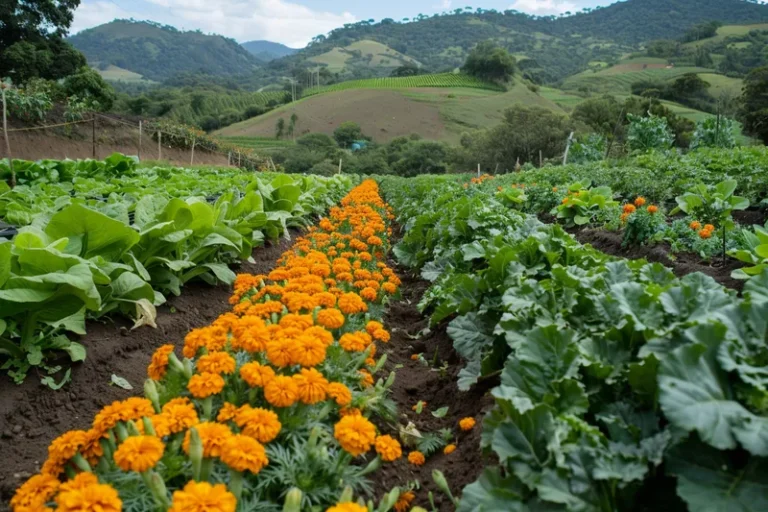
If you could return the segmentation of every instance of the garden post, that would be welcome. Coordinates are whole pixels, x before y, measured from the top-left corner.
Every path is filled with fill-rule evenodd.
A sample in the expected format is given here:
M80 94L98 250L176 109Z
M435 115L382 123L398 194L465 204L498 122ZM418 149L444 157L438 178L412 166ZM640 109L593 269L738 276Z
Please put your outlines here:
M11 174L9 186L14 189L16 185L16 176L13 164L13 159L10 146L8 134L7 121L6 92L7 84L0 82L0 90L2 94L3 112L2 110L3 122L3 130Z
M95 160L97 157L96 142L96 115L94 112L92 115L92 158Z
M139 122L139 136L138 155L138 159L141 160L142 144L142 138L143 124L141 120Z

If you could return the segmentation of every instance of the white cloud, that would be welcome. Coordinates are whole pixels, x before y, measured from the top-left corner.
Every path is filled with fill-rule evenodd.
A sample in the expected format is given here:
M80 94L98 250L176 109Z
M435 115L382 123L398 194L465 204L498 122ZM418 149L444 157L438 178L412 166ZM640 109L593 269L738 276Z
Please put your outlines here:
M577 5L567 0L516 0L510 7L510 9L526 12L530 14L543 15L559 14L570 11L573 12L580 10Z
M140 14L127 11L110 1L98 1L94 2L83 2L75 13L74 20L70 32L73 34L85 29L94 27L111 21L115 19L126 19L132 17L141 17Z
M145 0L151 3L165 8L173 15L174 21L160 20L176 25L183 25L187 28L198 28L206 32L222 34L242 42L263 39L280 42L293 47L304 47L314 36L325 33L344 24L357 21L355 16L348 12L338 13L316 11L305 6L282 0L218 0L214 3L210 0Z

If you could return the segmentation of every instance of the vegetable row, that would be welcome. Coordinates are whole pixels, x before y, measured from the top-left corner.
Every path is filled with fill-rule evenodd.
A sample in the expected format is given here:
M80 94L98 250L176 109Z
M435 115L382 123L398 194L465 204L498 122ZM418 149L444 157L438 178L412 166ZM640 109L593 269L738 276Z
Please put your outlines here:
M236 277L227 265L249 259L254 248L287 233L289 226L303 225L339 200L352 184L349 177L326 178L255 175L233 171L141 168L131 159L117 154L105 161L58 161L26 162L18 166L20 179L17 188L0 191L0 218L13 227L0 242L0 354L6 356L2 366L18 383L22 381L31 367L40 367L51 375L61 368L48 364L47 359L64 350L74 362L85 358L85 347L69 339L68 334L85 334L85 320L117 312L135 319L137 326L154 324L156 309L168 294L180 295L182 287L191 280L231 284ZM42 382L55 388L67 381L68 373L58 382L49 374Z
M477 186L464 188L453 178L424 177L409 181L386 177L381 185L405 232L394 252L401 263L419 271L432 284L419 306L435 324L445 321L456 350L466 361L457 386L466 390L482 376L500 375L500 384L492 391L496 403L483 422L482 448L495 456L478 481L464 489L459 511L540 510L598 511L637 510L743 511L768 509L768 349L764 340L768 327L768 272L747 282L743 299L698 272L677 280L663 265L615 259L578 243L558 225L547 225L496 200L496 189Z
M375 360L378 344L390 339L381 321L386 300L398 291L399 279L384 261L389 250L390 214L373 181L367 181L356 188L287 253L269 275L239 275L235 284L231 310L206 327L189 332L182 348L169 345L158 348L149 366L144 398L137 397L114 403L99 411L88 431L68 431L52 442L42 471L21 486L10 503L13 510L66 510L224 512L247 511L298 511L365 512L370 508L352 500L355 494L370 490L365 475L402 456L402 446L390 436L380 435L369 417L375 414L391 420L397 415L386 395L395 375L373 382L386 359ZM400 489L388 493L375 510L385 512L397 505Z

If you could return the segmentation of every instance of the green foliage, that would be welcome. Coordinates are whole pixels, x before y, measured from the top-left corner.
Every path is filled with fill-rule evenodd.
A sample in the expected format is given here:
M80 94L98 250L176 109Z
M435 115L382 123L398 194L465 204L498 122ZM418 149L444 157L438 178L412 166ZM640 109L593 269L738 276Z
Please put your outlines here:
M670 148L674 141L674 135L669 128L666 118L656 116L640 117L632 114L628 114L628 119L630 123L627 136L627 140L629 147L632 151L643 152L660 149L662 150Z
M360 140L366 140L366 136L363 134L362 130L358 124L353 122L344 122L339 127L334 130L334 138L339 147L347 149L351 147L354 142Z
M744 128L745 132L758 138L768 145L768 66L753 70L746 78L744 83L743 104L743 110Z
M445 145L439 142L427 141L417 140L419 141L411 141L403 150L398 160L392 164L393 171L399 175L407 177L423 174L441 174L446 172L447 168L447 149Z
M606 139L602 136L598 134L589 134L589 135L574 143L570 149L569 158L571 162L580 164L599 161L605 158L606 146Z
M768 449L763 430L768 419L758 397L766 397L764 340L768 307L768 273L748 282L742 299L701 273L678 279L662 265L611 258L577 242L557 226L548 226L495 202L491 183L463 190L456 178L431 176L413 180L385 179L382 185L406 233L394 251L397 259L433 282L420 305L436 325L450 318L446 328L457 351L467 363L457 379L460 389L468 389L481 377L501 371L501 383L491 391L497 403L484 420L481 448L494 454L498 463L487 467L479 480L464 489L458 511L523 510L612 511L621 510L758 510L764 505L762 468Z
M346 81L331 85L311 89L304 92L305 97L323 93L342 91L352 89L386 89L432 87L449 88L458 87L491 90L501 90L498 85L465 74L449 73L441 74L427 74L414 76L382 78Z
M92 101L94 106L100 107L97 110L110 110L116 98L115 92L110 85L106 83L98 73L89 67L83 67L75 74L69 76L64 80L63 87L64 92L69 96L77 96L86 100Z
M618 205L613 199L613 194L609 187L600 187L590 188L590 182L584 183L575 183L568 188L569 195L551 213L563 222L566 227L583 226L593 223L598 217L609 209Z
M731 149L736 146L736 123L731 119L723 117L715 117L706 119L698 123L692 139L691 148L696 149L703 147L710 147Z
M498 46L491 41L485 41L478 44L470 53L462 69L467 74L485 80L504 83L510 80L516 71L516 60L511 56L507 50Z
M657 234L666 230L667 226L664 215L660 212L652 213L648 212L646 208L640 208L635 212L628 216L624 228L622 247L644 245L655 238Z
M23 89L9 88L6 92L7 109L10 116L29 122L38 122L44 119L53 106L51 95L48 90Z
M154 325L156 306L163 303L165 293L179 294L183 285L192 280L231 284L236 276L227 265L250 258L254 248L284 235L289 227L303 225L341 198L353 181L348 177L324 178L242 173L238 170L197 170L139 167L134 159L116 154L103 161L15 161L19 184L15 189L0 190L0 217L20 228L12 241L0 240L0 352L6 357L2 367L19 383L33 366L55 374L58 370L48 362L65 350L73 361L83 361L86 349L66 338L66 333L85 334L85 319L120 313L135 320L137 325ZM0 160L0 178L10 174L8 163Z
M717 227L724 226L730 228L732 223L732 212L747 209L750 203L747 198L734 195L738 185L737 180L729 179L715 185L697 184L686 193L676 198L678 206L672 213L673 214L677 211L681 211L694 218L704 223L711 223Z

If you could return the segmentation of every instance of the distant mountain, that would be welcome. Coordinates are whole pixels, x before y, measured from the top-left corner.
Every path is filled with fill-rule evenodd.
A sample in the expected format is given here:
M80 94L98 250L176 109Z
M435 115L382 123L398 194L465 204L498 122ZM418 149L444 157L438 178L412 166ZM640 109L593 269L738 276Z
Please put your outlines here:
M521 61L524 72L542 82L554 82L586 69L594 62L615 63L628 53L638 51L644 42L665 38L678 38L689 28L699 23L716 20L728 24L768 22L768 6L745 0L625 0L603 8L588 9L569 16L559 17L554 16L538 17L512 10L503 11L479 9L475 10L457 9L449 14L417 17L400 21L385 19L375 23L364 21L346 25L314 40L306 49L285 59L288 67L305 62L309 66L320 56L339 48L344 48L361 41L375 41L419 62L428 70L447 71L462 65L470 49L479 42L490 39L505 47ZM346 71L354 75L364 75L373 71L360 66Z
M69 42L86 55L90 64L100 69L105 69L114 66L142 75L150 80L161 81L180 73L190 72L224 76L249 74L259 68L259 61L249 52L235 41L218 35L206 35L198 31L181 32L173 27L146 21L116 20L111 22L79 33L69 38Z
M258 59L263 62L267 62L294 54L300 50L294 49L280 43L263 40L242 43L242 46Z

